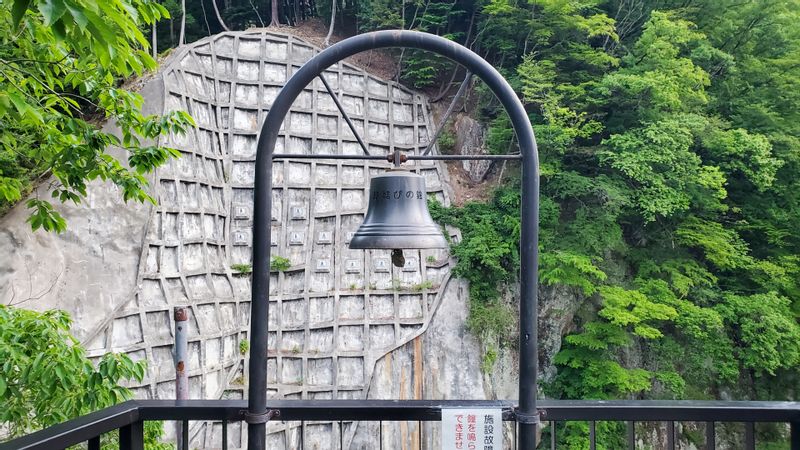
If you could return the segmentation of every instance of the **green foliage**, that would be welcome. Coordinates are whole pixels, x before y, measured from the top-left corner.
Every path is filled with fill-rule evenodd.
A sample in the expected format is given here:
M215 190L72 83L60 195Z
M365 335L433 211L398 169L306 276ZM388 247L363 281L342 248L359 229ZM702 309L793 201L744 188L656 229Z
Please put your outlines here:
M412 291L419 292L433 288L434 286L433 282L429 280L427 280L420 283L412 285L411 288Z
M86 357L84 348L69 334L71 320L64 311L53 310L42 313L18 308L0 306L0 380L0 424L7 428L12 436L18 436L34 430L43 428L131 398L131 392L118 384L125 380L142 381L147 367L145 361L133 362L127 355L108 353L95 364Z
M694 191L712 190L711 195L724 198L726 194L723 186L724 178L716 176L718 169L703 166L700 158L690 150L693 142L691 116L651 123L641 128L635 128L624 133L611 136L605 143L608 149L600 151L598 155L601 162L622 173L635 186L632 194L639 213L648 221L653 221L660 216L669 216L688 210L692 202Z
M540 283L570 288L552 290L584 297L555 361L559 373L543 388L555 398L719 398L722 392L737 398L796 399L800 300L800 162L796 151L800 144L800 66L796 64L800 49L800 3L796 0L755 5L731 0L686 2L585 2L562 0L521 3L493 0L479 4L476 46L507 77L524 102L536 133L541 158L540 245ZM487 362L511 328L500 311L515 308L500 301L499 293L517 279L519 223L518 179L513 174L489 202L445 210L432 204L435 220L461 228L462 240L451 249L458 261L454 273L470 281L470 327L484 338ZM488 125L487 146L494 154L514 151L514 134L507 116L483 86L476 89L476 114ZM558 431L559 447L585 449L586 426L571 423ZM600 448L619 448L618 434L597 428Z
M484 373L490 373L493 368L498 356L498 353L496 349L490 346L484 353L483 358L481 364L481 368Z
M0 142L0 208L6 208L30 191L36 178L45 173L53 177L51 196L61 202L80 203L87 194L87 184L94 180L110 181L120 189L123 199L154 202L145 189L147 183L145 175L172 157L179 156L176 149L143 143L169 133L181 133L194 123L185 112L172 112L162 116L146 116L141 112L142 97L119 86L122 79L141 74L156 67L156 63L147 53L148 42L139 27L166 17L168 11L152 0L99 1L91 0L8 0L0 10L0 66ZM33 198L27 202L32 229L62 232L66 226L64 219L47 199ZM102 130L95 124L97 120L108 120L118 125L120 137ZM123 148L127 157L124 163L108 152L113 147Z
M662 321L674 319L677 315L677 311L670 306L654 302L641 292L634 290L627 290L617 286L605 286L600 288L600 294L604 301L603 306L597 314L607 320L612 325L630 328L635 335L645 339L654 339L662 336L661 331L655 326L654 321Z
M239 351L241 355L246 355L248 352L250 348L250 344L248 340L242 339L244 340L240 340L239 345Z
M439 151L444 154L453 154L455 145L455 136L454 132L448 129L442 131L438 138L437 143Z
M705 221L691 216L677 228L676 232L679 242L689 247L702 249L706 259L720 269L731 269L744 268L750 265L752 260L749 256L747 243L742 240L734 230L726 229L719 222Z
M715 307L733 333L736 353L743 367L760 375L775 375L779 369L792 369L800 365L800 326L789 310L790 301L773 292L747 296L730 294L725 296L724 301Z
M477 335L505 337L513 325L513 317L507 305L500 303L499 285L512 280L519 266L519 216L515 211L519 206L519 192L513 187L498 190L495 194L492 203L487 204L474 202L465 204L462 208L444 208L436 202L428 202L432 217L439 223L457 225L462 231L462 241L452 247L452 253L458 260L453 272L458 276L467 279L470 284L470 307L469 326Z
M270 270L282 272L288 270L291 266L291 262L288 258L277 255L272 256L270 263Z
M559 438L559 448L565 448L573 450L590 448L589 435L589 422L568 421L570 422L557 422L555 433ZM623 448L627 445L624 439L626 434L624 422L618 422L596 421L595 425L596 441L595 445L598 450L613 450ZM547 427L544 431L545 435L543 442L549 442L549 434L553 432L552 427Z
M240 274L248 274L252 272L252 265L248 263L237 263L231 265L231 269L237 273Z
M125 354L108 353L95 362L87 358L85 350L70 333L71 319L66 312L58 310L39 312L0 305L0 415L0 425L8 430L12 438L69 420L132 398L131 392L119 384L129 380L142 381L146 372L146 361L133 361ZM171 444L162 444L163 422L147 421L144 427L145 446L149 449L166 450L174 448ZM110 434L103 438L103 448L117 448L116 435Z
M277 271L282 272L288 270L291 266L291 261L287 258L279 255L271 256L270 267L270 271ZM231 265L231 269L235 272L239 274L248 274L252 273L252 264L248 263L237 263Z
M588 256L568 251L555 251L541 254L539 278L543 284L551 285L558 284L577 287L587 296L596 292L598 283L606 279L607 275L597 267Z

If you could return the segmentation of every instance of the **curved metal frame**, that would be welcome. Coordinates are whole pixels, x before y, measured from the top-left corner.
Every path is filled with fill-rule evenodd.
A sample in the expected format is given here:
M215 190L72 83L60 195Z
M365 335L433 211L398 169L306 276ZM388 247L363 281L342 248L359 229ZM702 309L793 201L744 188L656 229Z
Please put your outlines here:
M516 413L519 429L518 448L533 449L536 444L536 430L539 420L536 404L538 359L537 340L538 298L539 163L537 146L531 124L522 104L509 84L492 65L464 46L432 34L410 31L378 31L348 38L324 50L303 65L288 81L275 100L262 126L257 145L253 234L253 263L248 405L247 413L249 450L264 450L266 442L266 424L263 419L267 414L267 360L271 207L272 199L272 158L281 125L293 102L306 86L330 66L348 57L367 50L391 47L401 47L425 50L451 59L482 79L497 97L508 113L517 136L522 158L521 237L520 241L521 263L519 372L519 408Z

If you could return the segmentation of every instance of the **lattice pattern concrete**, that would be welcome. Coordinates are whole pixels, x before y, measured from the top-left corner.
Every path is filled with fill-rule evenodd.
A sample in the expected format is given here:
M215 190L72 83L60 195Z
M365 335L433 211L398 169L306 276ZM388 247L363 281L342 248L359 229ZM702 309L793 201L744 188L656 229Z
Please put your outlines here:
M259 31L222 34L177 50L162 70L166 110L186 110L194 116L198 128L184 136L173 136L167 141L184 155L158 171L155 182L159 205L153 212L141 258L138 293L89 342L91 352L122 351L151 362L144 385L134 387L138 398L174 398L171 308L186 304L190 310L190 398L243 398L245 361L238 344L248 338L250 290L249 276L237 273L231 265L250 263L255 148L258 127L288 76L319 50L294 37ZM348 250L347 242L362 220L367 205L369 177L387 168L387 163L299 159L274 163L272 219L273 254L290 258L291 269L271 275L270 309L269 382L271 395L286 398L365 398L377 360L423 333L449 274L446 254L438 251L406 252L407 265L401 269L391 266L388 251ZM409 152L420 152L426 145L431 124L426 99L393 83L383 81L349 64L339 64L324 73L373 154L386 154L398 147ZM294 103L275 152L303 154L361 154L361 149L318 79ZM336 424L309 424L302 434L294 425L270 424L270 442L277 447L295 447L303 438L308 448L338 448L340 430ZM446 173L440 165L428 162L411 167L426 178L429 192L447 205ZM220 447L220 425L196 424L192 444L201 447ZM230 432L230 445L243 446L242 424L235 424Z

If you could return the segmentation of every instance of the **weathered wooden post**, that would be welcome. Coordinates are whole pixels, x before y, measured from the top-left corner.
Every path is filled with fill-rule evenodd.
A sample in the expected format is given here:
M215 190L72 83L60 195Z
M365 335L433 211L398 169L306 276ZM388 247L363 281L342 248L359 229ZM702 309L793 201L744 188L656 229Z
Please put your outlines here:
M189 385L187 364L188 332L188 312L186 308L177 306L174 310L175 330L175 335L174 356L176 375L176 400L187 400L189 397ZM178 450L188 450L188 421L185 420L176 422L176 437L178 445Z

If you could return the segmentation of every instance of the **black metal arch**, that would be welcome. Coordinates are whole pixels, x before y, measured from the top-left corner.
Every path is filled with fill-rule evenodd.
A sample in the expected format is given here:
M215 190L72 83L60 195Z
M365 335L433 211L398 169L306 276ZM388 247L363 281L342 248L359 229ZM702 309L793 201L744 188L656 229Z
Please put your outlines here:
M267 358L271 213L272 193L272 157L281 125L293 102L303 89L327 68L348 57L367 50L392 47L401 47L425 50L451 59L482 79L497 97L508 113L517 136L522 158L521 251L519 408L516 414L519 425L519 449L534 449L539 418L536 406L538 360L537 342L538 298L539 161L537 146L531 124L522 104L509 84L492 65L464 46L435 35L419 32L398 30L367 33L346 39L324 50L303 65L288 81L275 100L262 126L257 146L254 204L253 243L253 263L248 405L247 415L249 449L254 450L265 450L267 405Z

